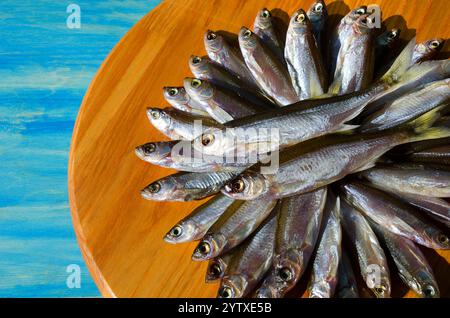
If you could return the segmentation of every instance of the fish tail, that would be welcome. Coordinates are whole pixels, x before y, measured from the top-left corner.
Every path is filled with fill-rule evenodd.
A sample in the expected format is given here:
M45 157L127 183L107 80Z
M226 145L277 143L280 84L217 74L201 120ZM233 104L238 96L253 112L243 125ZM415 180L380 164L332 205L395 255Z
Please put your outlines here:
M392 65L389 69L383 76L381 80L388 83L397 82L401 75L406 72L407 69L411 66L413 54L416 43L416 37L413 37L407 45L396 59Z
M443 105L433 109L412 121L406 124L409 128L408 142L411 142L450 137L450 129L446 127L432 127L436 121L441 117L441 111L446 107Z

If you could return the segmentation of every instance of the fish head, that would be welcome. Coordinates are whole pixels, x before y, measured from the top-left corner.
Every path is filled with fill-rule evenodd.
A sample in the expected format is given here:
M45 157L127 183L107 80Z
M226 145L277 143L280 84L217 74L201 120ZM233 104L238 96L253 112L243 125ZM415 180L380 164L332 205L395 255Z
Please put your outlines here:
M224 186L222 193L232 198L239 200L252 200L260 197L267 193L268 188L265 177L260 173L249 170L247 170L231 181Z
M255 28L264 29L266 29L272 26L272 15L270 11L266 8L262 8L264 9L260 10L255 20Z
M274 266L276 275L280 283L284 284L284 289L289 288L295 285L299 278L302 274L305 266L303 258L296 248L290 248L277 255L274 259Z
M221 50L223 48L225 39L220 35L213 31L209 30L208 29L204 36L204 43L208 51L217 52Z
M192 148L197 152L201 154L209 155L213 156L222 157L226 154L234 151L236 140L233 136L225 133L219 128L209 128L204 131L203 134L196 138L192 142Z
M325 18L329 15L327 11L326 6L323 0L318 0L312 4L307 13L307 15L312 22L321 21L325 22Z
M450 239L448 235L447 235L443 232L439 230L434 230L436 229L429 227L426 231L431 233L427 233L428 236L432 238L431 239L438 244L440 248L445 249L449 249L450 247Z
M225 276L222 280L221 284L218 291L218 298L240 298L244 297L249 284L248 283L248 278L244 275L228 275L230 276Z
M276 280L273 275L271 275L267 277L266 278L261 286L256 292L256 298L278 298L282 297L277 286L278 285Z
M368 34L372 33L376 30L374 26L375 20L375 18L368 14L364 14L364 15L359 16L356 20L353 25L353 31L358 34Z
M396 41L400 36L401 32L401 30L397 28L392 28L394 29L389 30L386 35L385 39L386 43L386 45L392 45L392 43Z
M169 103L173 105L174 103L183 105L187 104L189 100L188 99L184 87L164 87L163 90L164 97Z
M296 34L305 33L311 27L309 19L306 13L303 9L298 9L292 16L290 22L290 29L296 33Z
M195 56L197 55L192 55L189 60L189 64L190 68L194 74L203 74L207 72L208 72L209 66L209 60L207 57Z
M156 164L161 161L168 158L171 154L173 146L179 141L169 141L167 142L155 142L147 143L143 145L136 147L135 152L138 157L143 160L150 163Z
M195 236L197 232L197 227L195 223L190 220L186 220L178 223L170 229L164 237L164 241L168 243L175 244L180 243L189 242L195 239Z
M415 46L414 51L415 54L423 55L425 57L431 57L442 49L444 42L445 41L441 38L437 38L435 39L431 39L418 44Z
M147 116L153 126L157 128L158 130L163 131L170 131L172 126L172 120L171 118L165 109L155 108L148 108L147 111Z
M221 278L225 272L226 266L225 262L219 257L219 258L212 259L208 265L208 266L205 279L207 283L210 282L214 281Z
M425 298L439 298L440 294L439 289L434 279L432 274L426 270L418 270L420 271L416 273L414 282L412 282L415 286L414 290L416 291Z
M157 201L183 201L187 195L183 188L183 186L174 176L170 176L154 182L144 188L141 192L142 197L148 200Z
M391 290L391 286L388 271L387 269L381 272L380 280L379 284L378 284L372 288L373 293L374 293L377 298L389 298L390 296Z
M256 49L258 43L258 39L256 35L249 29L245 27L240 28L239 37L239 43L242 49L249 51L252 51Z
M363 5L356 8L351 11L343 18L341 23L350 25L354 23L360 16L367 14L367 6Z
M202 261L210 259L217 256L221 253L225 246L227 242L227 240L225 236L219 233L220 234L207 234L199 243L195 249L193 254L192 259L196 261Z
M201 100L208 100L213 97L214 90L212 86L209 82L195 78L185 78L184 81L184 86L188 94L192 96Z

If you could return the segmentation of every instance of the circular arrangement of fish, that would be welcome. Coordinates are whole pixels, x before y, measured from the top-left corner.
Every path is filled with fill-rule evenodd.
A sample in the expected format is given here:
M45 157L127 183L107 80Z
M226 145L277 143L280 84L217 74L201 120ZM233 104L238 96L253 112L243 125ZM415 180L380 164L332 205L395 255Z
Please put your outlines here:
M136 149L136 155L149 163L182 171L152 183L141 191L144 199L160 201L190 201L212 197L173 227L164 238L166 242L176 244L199 240L192 256L194 261L209 261L205 282L221 280L217 297L283 297L302 280L307 281L309 297L361 297L368 291L377 297L389 297L391 290L390 272L397 271L404 283L422 297L439 297L438 283L419 245L434 249L449 249L450 204L446 200L450 195L450 117L446 117L450 93L449 60L434 60L444 41L438 38L416 44L415 38L396 54L401 29L383 31L368 8L361 6L348 13L326 37L327 11L324 1L316 1L307 12L300 9L292 15L287 31L282 33L271 12L263 8L257 15L253 31L244 27L240 30L236 46L225 33L207 31L204 38L207 56L192 56L189 63L194 78L185 78L183 87L164 87L164 97L174 107L162 109L152 108L146 112L152 125L172 140L145 144ZM396 268L388 268L387 254L392 257Z

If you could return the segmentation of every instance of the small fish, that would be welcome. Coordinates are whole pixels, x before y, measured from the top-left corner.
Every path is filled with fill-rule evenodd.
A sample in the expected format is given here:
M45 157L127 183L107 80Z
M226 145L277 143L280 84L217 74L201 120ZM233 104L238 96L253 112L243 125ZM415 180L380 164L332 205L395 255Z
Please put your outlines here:
M444 146L440 146L432 148L418 152L412 154L407 157L410 161L414 162L423 163L428 163L443 164L450 165L450 145L446 145Z
M234 256L241 247L236 247L238 248L234 249L223 255L221 255L210 260L209 259L205 280L206 283L212 283L222 278L224 275L229 263L231 262Z
M300 9L291 17L289 28L287 34L285 52L285 57L288 67L289 73L297 95L303 100L320 96L326 93L327 86L325 70L322 61L321 55L315 40L311 24L305 12Z
M359 298L358 286L357 283L354 271L353 270L352 265L348 256L344 248L341 252L341 257L338 270L338 280L335 292L335 296L338 298Z
M219 298L242 298L249 294L255 287L270 267L272 262L276 230L277 226L277 214L273 213L255 232L252 236L245 241L239 251L228 265L219 288L218 295Z
M383 241L388 249L397 267L400 277L403 281L406 284L419 295L425 298L439 298L439 289L433 274L433 270L418 246L417 246L410 240L401 236L393 234L382 227L374 223L371 223L372 227L378 235L381 241Z
M237 175L237 173L229 172L211 172L209 173L177 173L163 178L152 183L142 190L141 194L144 199L155 201L190 201L202 199L218 193L225 183Z
M314 36L318 48L320 53L322 50L322 39L324 32L326 29L326 25L328 13L325 2L322 0L318 0L311 5L307 13L307 15L311 23Z
M242 171L242 169L247 167L252 164L250 163L232 160L228 161L224 158L203 156L201 153L191 151L191 145L189 141L170 141L152 142L136 147L135 152L138 157L144 161L162 167L188 172L207 172L230 171ZM260 158L263 160L261 155Z
M334 203L322 230L317 244L318 244L313 264L312 272L308 289L310 298L331 298L334 294L338 279L338 271L341 255L341 247L342 231L340 221L340 199L335 197L331 200L335 202Z
M329 72L328 72L331 76L335 74L337 59L342 46L352 32L352 26L355 21L361 16L367 13L367 6L361 6L349 12L341 21L334 31L332 35L330 41L329 64Z
M223 195L219 194L194 210L187 216L181 220L169 230L163 239L168 243L175 244L194 241L200 239L205 235L207 231L226 210L230 206L237 203L235 200L231 200Z
M147 108L147 116L153 126L166 136L173 140L192 140L203 133L204 130L213 127L221 127L221 125L209 117L194 116L194 115L171 108L159 109L161 108ZM197 121L198 125L195 125Z
M248 85L257 89L257 85L252 75L246 66L242 55L239 50L232 46L225 40L224 36L210 30L208 30L205 34L204 38L205 48L210 59L221 65L232 74Z
M270 107L276 107L275 102L263 94L259 89L255 89L255 87L249 85L230 73L224 68L207 57L191 56L189 63L190 68L195 77L201 80L206 80L215 85L234 92L251 103L265 108Z
M240 29L239 38L239 43L246 65L262 90L269 96L273 98L280 106L284 106L292 104L300 100L299 99L292 85L288 71L285 67L268 48L264 46L261 40L251 31L244 27Z
M277 199L311 191L339 180L350 174L369 169L374 166L379 157L397 145L414 141L450 136L450 130L442 128L428 128L435 122L436 116L435 111L430 111L417 119L398 130L381 131L375 134L358 135L360 134L327 136L299 144L286 149L279 153L278 170L266 172L258 169L258 164L246 170L236 178L225 185L221 192L237 200L252 200L262 196Z
M438 39L433 39L425 41L416 45L413 54L411 62L411 65L423 62L429 60L433 59L440 51L443 47L444 40L440 38L436 38Z
M209 116L202 106L190 97L185 90L184 87L164 87L163 91L164 93L164 97L168 103L178 110L200 116L205 116L205 117Z
M264 108L254 105L240 97L236 94L214 85L205 80L190 78L186 78L184 81L184 86L189 95L205 108L205 109L213 119L222 124L233 120L253 115L264 110L269 110L270 108Z
M376 28L373 28L369 15L362 15L352 24L352 30L348 35L346 39L342 44L337 60L337 65L335 70L333 83L331 84L328 93L342 95L365 89L372 83L374 66L374 36Z
M392 196L382 191L360 182L345 183L341 188L343 197L351 204L369 218L375 223L394 233L405 237L419 244L430 248L443 249L450 249L450 240L448 236L436 226L423 218L420 212L413 207L408 205Z
M372 183L387 190L391 190L397 192L401 192L433 197L450 197L450 171L439 170L421 165L402 165L398 164L393 166L387 166L377 167L361 173L361 175Z
M257 15L254 24L254 32L263 42L267 46L282 63L284 63L284 45L282 40L278 34L274 24L272 14L267 8L263 8Z
M274 208L277 202L276 200L268 200L262 199L262 200L239 202L229 207L209 229L197 246L192 256L192 260L199 261L208 260L228 251L242 242L258 227L271 212Z
M443 146L450 144L450 138L442 138L438 139L428 140L410 143L396 147L386 154L389 158L403 159L407 156L412 155L410 154L421 152L430 149ZM436 122L435 126L439 126L439 127L443 126L448 127L444 123L444 125L440 122L443 117L442 117Z
M309 193L284 199L281 201L278 222L274 259L271 269L264 280L261 286L256 293L256 297L261 298L278 298L283 296L296 285L306 268L315 245L319 232L328 189L324 188L319 190Z
M394 48L399 41L401 32L401 30L397 28L393 28L384 32L378 36L375 40L374 49L374 55L375 59L374 68L379 74L384 68L384 72L388 71L386 70L385 65L391 66L392 62L391 60L393 55L392 53Z
M408 93L401 97L386 104L380 109L365 119L362 124L360 131L365 132L371 132L391 128L409 121L436 107L446 103L450 100L450 79L445 79L425 85L422 89Z
M378 298L389 298L391 290L390 274L385 254L377 238L370 225L360 212L353 208L341 197L341 218L342 226L350 241L355 248L358 258L361 275L368 286ZM373 272L376 268L379 280L375 282L369 274Z

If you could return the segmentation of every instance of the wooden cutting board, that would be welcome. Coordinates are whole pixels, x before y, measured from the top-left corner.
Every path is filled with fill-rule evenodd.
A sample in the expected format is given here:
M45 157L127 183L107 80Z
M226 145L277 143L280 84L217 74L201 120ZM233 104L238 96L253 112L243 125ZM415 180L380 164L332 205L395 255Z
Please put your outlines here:
M162 94L162 86L181 85L184 77L189 76L188 59L191 54L204 55L203 34L208 29L237 33L242 25L252 26L255 15L263 7L276 10L276 15L287 21L290 14L300 7L307 9L313 1L285 0L166 0L135 25L116 46L104 62L91 84L84 98L74 130L69 161L69 192L73 223L85 261L102 295L109 297L216 297L217 284L204 284L206 264L190 261L195 244L173 246L163 242L163 235L180 219L201 203L162 203L145 201L140 195L140 190L151 182L174 172L144 163L135 156L134 147L150 141L166 140L164 136L151 127L146 117L146 106L166 106ZM401 27L403 38L410 39L417 28L418 41L438 36L445 38L450 37L448 2L444 0L390 1L371 1L380 5L388 27ZM443 296L450 296L449 264L450 252L428 251L429 259L434 269ZM343 15L356 6L371 3L366 1L348 0L344 2L328 2L330 15ZM394 296L402 296L401 288L394 287Z

